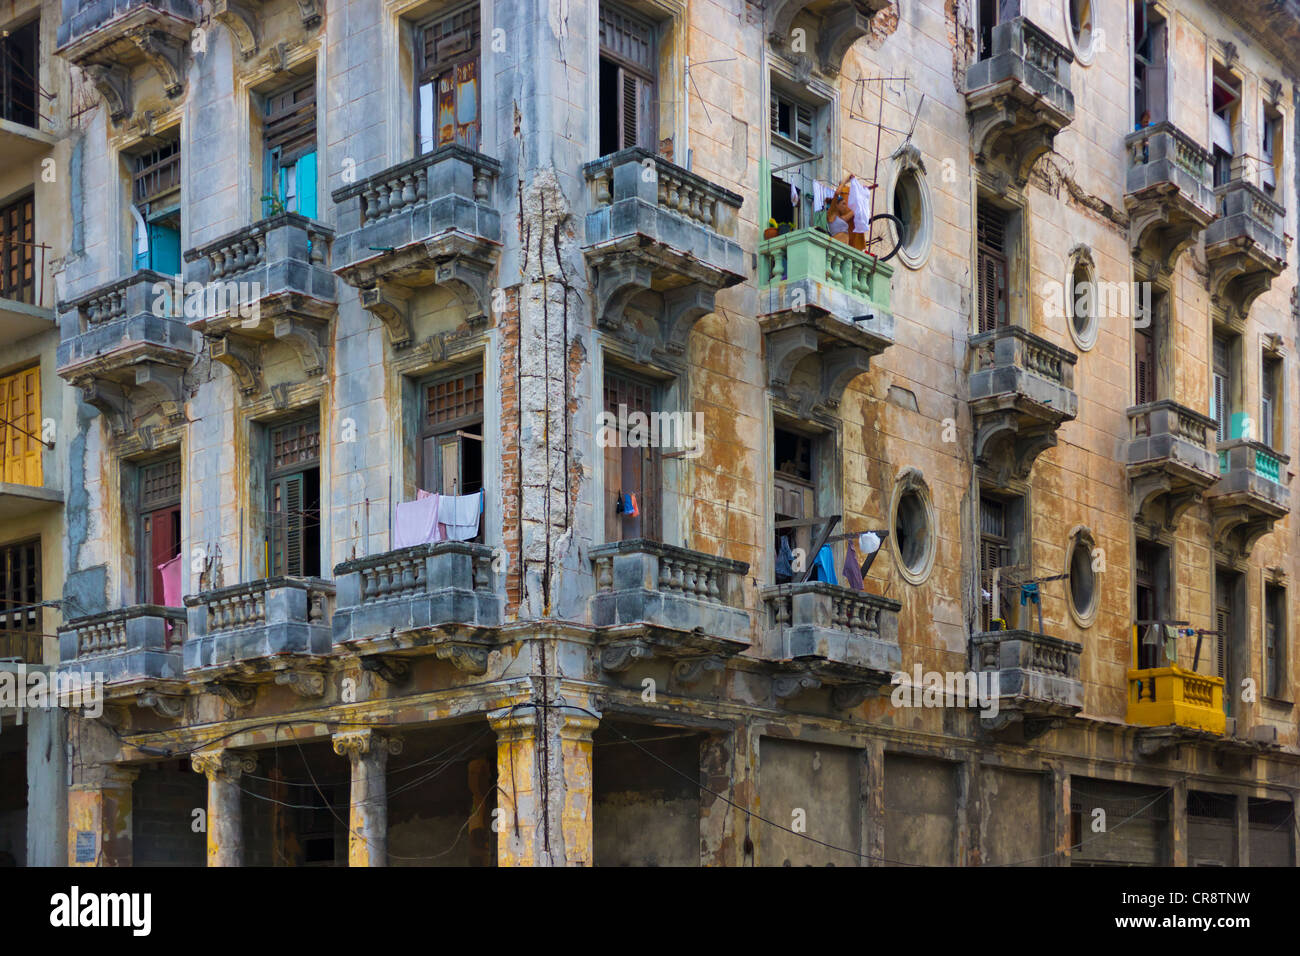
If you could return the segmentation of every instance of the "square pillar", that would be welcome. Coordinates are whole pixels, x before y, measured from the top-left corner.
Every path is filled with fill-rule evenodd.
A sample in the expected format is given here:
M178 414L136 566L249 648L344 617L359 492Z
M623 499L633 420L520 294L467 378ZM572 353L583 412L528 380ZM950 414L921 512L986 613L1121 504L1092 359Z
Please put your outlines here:
M1188 825L1188 783L1185 777L1174 782L1171 794L1171 810L1170 814L1171 834L1171 862L1174 867L1188 867L1189 830Z
M1069 866L1071 855L1071 780L1068 771L1059 765L1052 765L1052 800L1050 817L1053 840L1053 855L1051 866Z
M114 764L101 764L86 769L82 780L72 785L68 792L68 818L67 861L69 866L131 866L133 862L132 833L132 785L139 772Z
M349 849L348 858L350 867L384 867L388 865L387 837L388 833L386 763L387 755L401 753L402 743L400 738L386 736L369 728L336 733L332 738L335 753L349 758L351 767L349 823Z
M535 740L538 727L538 712L529 705L515 708L506 708L489 714L489 722L497 736L498 826L498 867L537 865L537 783L535 777Z
M870 740L861 753L860 781L861 843L860 853L865 854L859 863L864 866L883 866L885 857L885 749L883 740Z
M191 757L192 768L205 776L208 782L207 832L207 862L210 867L238 867L243 865L243 846L240 777L245 772L252 772L257 765L254 755L223 749L194 752Z

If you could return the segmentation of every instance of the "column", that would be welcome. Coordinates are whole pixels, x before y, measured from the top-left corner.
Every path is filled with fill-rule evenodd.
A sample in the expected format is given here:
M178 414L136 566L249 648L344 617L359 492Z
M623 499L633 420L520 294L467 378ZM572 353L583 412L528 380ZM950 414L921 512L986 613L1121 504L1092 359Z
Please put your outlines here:
M208 784L207 830L207 862L210 867L238 867L243 865L243 846L240 779L243 772L252 772L257 764L253 755L224 749L216 749L191 753L192 769L206 777Z
M1188 864L1188 848L1189 838L1187 809L1188 805L1188 784L1186 778L1181 778L1174 783L1170 797L1171 801L1170 814L1172 857L1172 866L1185 868Z
M349 827L349 867L383 867L388 865L388 830L386 774L387 755L401 753L402 743L400 738L387 736L371 729L363 729L336 733L333 737L333 748L337 754L348 757L351 765Z
M133 862L132 837L132 785L139 772L110 762L92 766L78 772L78 781L70 786L68 793L68 818L67 861L69 866L130 866Z
M883 866L886 853L885 830L885 753L883 740L870 740L862 752L861 775L861 851L864 855L861 864L865 866Z
M1054 849L1053 866L1069 866L1071 856L1071 782L1068 770L1055 763L1052 767L1052 794L1051 821Z
M1236 799L1236 841L1238 858L1236 862L1236 866L1245 867L1250 866L1250 837L1249 814L1249 797L1245 794L1237 794Z
M498 866L590 866L593 862L592 734L600 720L596 716L561 705L550 707L548 718L538 706L530 703L489 713L490 722L498 737Z
M727 801L712 794L720 794L734 801L731 791L731 770L735 760L736 730L708 734L701 743L700 779L709 792L700 791L700 841L702 866L726 866L739 864L735 832L735 819L738 814Z

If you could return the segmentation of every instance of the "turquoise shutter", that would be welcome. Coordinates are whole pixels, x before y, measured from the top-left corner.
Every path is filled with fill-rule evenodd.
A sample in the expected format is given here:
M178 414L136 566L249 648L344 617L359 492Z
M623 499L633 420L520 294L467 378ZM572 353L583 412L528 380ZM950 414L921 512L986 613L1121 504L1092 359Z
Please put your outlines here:
M181 270L180 238L179 231L158 223L148 223L149 247L148 254L149 268L168 276L180 274Z
M315 219L317 212L317 153L313 151L301 156L296 163L297 212L306 218Z

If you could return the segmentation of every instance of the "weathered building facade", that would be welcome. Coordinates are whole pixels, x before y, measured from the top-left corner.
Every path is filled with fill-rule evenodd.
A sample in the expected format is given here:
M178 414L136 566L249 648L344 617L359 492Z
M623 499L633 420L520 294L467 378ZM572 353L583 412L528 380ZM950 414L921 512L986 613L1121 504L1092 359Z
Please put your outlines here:
M68 224L59 282L57 373L78 397L59 459L69 488L59 669L106 678L105 715L69 717L68 860L82 864L987 865L1296 863L1298 789L1295 527L1288 492L1296 436L1297 5L1263 3L613 0L556 2L65 0L56 53L99 96L67 135ZM857 176L822 219L823 194Z

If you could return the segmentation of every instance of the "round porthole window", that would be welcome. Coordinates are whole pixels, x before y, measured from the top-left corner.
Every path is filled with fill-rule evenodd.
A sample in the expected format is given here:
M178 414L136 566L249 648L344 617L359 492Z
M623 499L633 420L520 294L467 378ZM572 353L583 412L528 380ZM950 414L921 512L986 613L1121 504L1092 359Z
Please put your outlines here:
M928 488L920 471L916 469L905 469L896 482L891 501L891 532L894 555L900 572L907 581L913 584L920 584L927 578L934 564L936 549L936 530L935 511Z
M1095 345L1098 332L1100 311L1098 297L1099 288L1095 276L1095 270L1090 252L1086 246L1078 246L1070 254L1064 286L1064 310L1070 335L1080 350L1087 351Z
M897 163L895 174L890 185L890 210L902 225L898 258L910 268L920 268L927 259L931 245L932 219L930 194L919 152L915 147L910 145L895 156Z
M1094 568L1094 555L1095 545L1091 533L1086 529L1078 528L1071 534L1066 570L1070 612L1076 623L1085 627L1091 625L1096 616L1099 599L1100 584L1097 572Z
M1092 62L1094 50L1094 35L1092 0L1063 0L1064 12L1067 23L1067 34L1077 61L1082 65L1087 66Z

